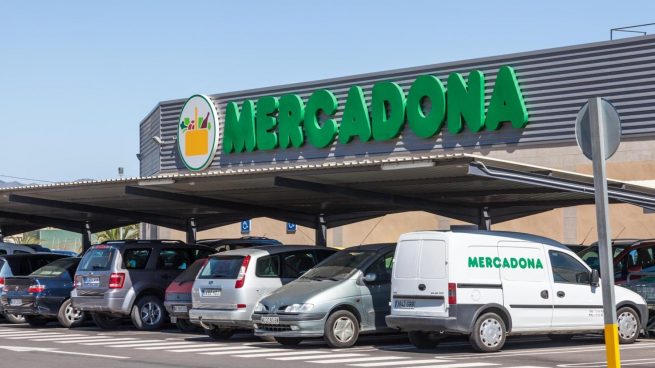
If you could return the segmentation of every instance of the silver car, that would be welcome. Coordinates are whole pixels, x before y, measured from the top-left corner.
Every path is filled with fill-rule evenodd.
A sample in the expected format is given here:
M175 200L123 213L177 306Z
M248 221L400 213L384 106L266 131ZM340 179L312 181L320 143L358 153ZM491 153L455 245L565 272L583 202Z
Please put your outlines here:
M252 318L257 336L271 336L284 345L297 345L305 338L322 337L330 347L337 348L349 347L355 344L360 333L382 332L391 330L386 326L385 317L389 311L391 273L395 244L374 244L348 248L333 255L298 279L280 288L257 304Z
M308 246L277 245L239 249L225 252L211 256L195 280L192 291L192 308L189 312L190 321L205 328L209 336L215 339L229 338L236 330L253 330L251 316L255 306L261 299L280 287L294 280L324 259L337 251L333 249Z

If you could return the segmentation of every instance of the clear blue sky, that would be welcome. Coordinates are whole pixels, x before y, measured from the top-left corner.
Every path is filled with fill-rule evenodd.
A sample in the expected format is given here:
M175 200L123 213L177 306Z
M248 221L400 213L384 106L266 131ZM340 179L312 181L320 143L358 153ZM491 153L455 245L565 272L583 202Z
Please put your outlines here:
M643 23L655 22L655 3L651 1L383 1L379 0L277 1L19 1L1 0L0 5L0 110L4 116L0 138L0 174L54 181L117 177L117 166L125 167L126 175L138 176L138 122L161 100L184 98L194 93L215 93L515 52L607 40L610 28Z

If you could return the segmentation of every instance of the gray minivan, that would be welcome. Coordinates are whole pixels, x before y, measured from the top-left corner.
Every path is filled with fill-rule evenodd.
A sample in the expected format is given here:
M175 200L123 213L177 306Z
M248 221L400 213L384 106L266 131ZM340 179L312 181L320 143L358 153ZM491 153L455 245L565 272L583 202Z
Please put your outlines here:
M260 301L255 308L252 318L257 336L271 336L284 345L298 345L304 338L323 337L329 346L335 348L345 348L355 344L360 333L391 331L385 323L385 317L389 311L391 273L395 244L372 244L348 248L336 253L307 272L300 278L282 287Z

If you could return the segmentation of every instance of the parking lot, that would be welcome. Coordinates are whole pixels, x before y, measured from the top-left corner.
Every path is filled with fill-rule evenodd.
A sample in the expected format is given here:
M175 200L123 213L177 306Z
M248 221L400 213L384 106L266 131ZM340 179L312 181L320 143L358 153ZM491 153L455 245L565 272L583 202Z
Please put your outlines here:
M379 367L400 368L412 367L421 368L458 368L481 367L534 368L558 367L567 368L587 368L604 367L604 347L600 336L583 336L566 343L554 343L546 338L534 337L511 337L502 352L487 354L473 353L467 341L455 340L444 343L434 350L419 350L410 345L402 335L369 336L364 338L353 348L332 350L326 347L322 340L310 340L294 348L285 348L274 342L266 342L246 334L236 336L230 340L218 343L200 334L182 334L171 329L158 332L139 332L129 329L113 331L102 331L90 326L72 330L56 327L49 327L37 329L22 325L5 325L0 327L0 361L20 362L23 367L153 367L179 366L196 367L265 367L273 365L288 367L348 367L371 368ZM655 358L652 353L655 341L643 338L638 343L622 347L623 366L647 367L655 365Z

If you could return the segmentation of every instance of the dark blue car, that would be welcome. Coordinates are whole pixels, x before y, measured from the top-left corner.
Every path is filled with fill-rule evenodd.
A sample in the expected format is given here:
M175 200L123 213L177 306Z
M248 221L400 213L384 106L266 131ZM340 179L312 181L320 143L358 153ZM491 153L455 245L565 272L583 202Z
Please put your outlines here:
M31 326L41 326L51 321L57 320L64 327L75 327L81 325L86 317L84 313L73 308L70 300L70 296L73 285L74 275L81 258L71 257L60 259L38 269L27 276L17 277L10 277L5 280L4 293L2 297L2 304L7 312L22 315Z

